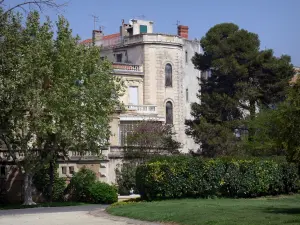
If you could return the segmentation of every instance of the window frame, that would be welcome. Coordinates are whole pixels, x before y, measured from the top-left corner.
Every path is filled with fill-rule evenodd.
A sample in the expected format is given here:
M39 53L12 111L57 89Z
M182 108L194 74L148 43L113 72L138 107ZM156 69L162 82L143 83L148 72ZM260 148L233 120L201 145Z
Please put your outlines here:
M67 166L62 166L61 169L61 171L63 175L67 175Z
M167 101L165 105L166 113L165 117L166 121L166 124L171 125L173 125L174 121L174 115L173 117L174 108L173 103L171 101ZM167 106L169 105L170 107Z
M188 51L186 49L185 54L185 63L188 64Z
M173 67L171 63L166 63L165 66L165 87L172 87L173 85Z

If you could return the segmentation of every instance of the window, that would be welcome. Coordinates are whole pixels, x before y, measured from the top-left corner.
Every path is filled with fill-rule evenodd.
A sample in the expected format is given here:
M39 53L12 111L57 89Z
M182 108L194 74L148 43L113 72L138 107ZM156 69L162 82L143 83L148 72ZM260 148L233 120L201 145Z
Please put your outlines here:
M67 173L67 169L64 165L62 168L62 174L66 174Z
M129 89L129 93L128 91L129 97L129 105L138 105L138 87L136 86L130 86Z
M74 166L70 166L69 168L69 172L70 174L74 174Z
M116 62L122 62L122 54L116 54Z
M172 68L171 64L167 63L169 64L166 64L165 69L165 86L168 87L172 87Z
M188 53L189 52L185 51L185 62L188 63Z
M166 124L173 124L173 105L169 100L166 104Z
M202 79L206 79L205 80L211 77L211 71L209 70L205 70L207 71L202 71L201 74Z
M6 167L5 166L1 166L0 171L0 176L5 176L6 174Z
M189 102L189 96L188 89L186 89L186 102Z
M119 144L122 146L126 146L127 144L127 136L133 133L134 130L137 125L137 123L135 122L121 122L121 124L119 126Z
M140 33L147 33L147 26L145 25L140 25Z

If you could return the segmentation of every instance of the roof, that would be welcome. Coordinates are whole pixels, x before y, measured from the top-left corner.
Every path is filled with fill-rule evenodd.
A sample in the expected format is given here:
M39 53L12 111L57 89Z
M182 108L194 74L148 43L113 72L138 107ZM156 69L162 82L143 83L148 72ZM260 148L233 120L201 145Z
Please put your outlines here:
M80 44L87 44L92 43L92 39L88 39L81 41Z
M103 38L101 39L106 40L118 37L120 36L120 33L114 33L116 34L112 34L104 36L103 37Z
M117 33L108 35L102 37L102 40L107 40L115 38L120 36L120 33ZM85 39L87 40L83 40L83 41L79 43L82 44L87 44L92 43L93 40L91 39Z

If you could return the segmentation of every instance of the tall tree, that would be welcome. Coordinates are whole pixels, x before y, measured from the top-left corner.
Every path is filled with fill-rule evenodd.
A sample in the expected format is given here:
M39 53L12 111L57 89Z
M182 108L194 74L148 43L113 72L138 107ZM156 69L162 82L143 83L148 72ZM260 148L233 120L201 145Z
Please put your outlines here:
M19 166L20 171L24 173L24 204L34 204L31 194L32 190L32 178L36 170L53 159L57 154L66 155L70 151L82 152L87 151L99 152L100 147L106 144L110 133L109 128L110 117L118 103L118 95L122 85L111 74L111 65L105 61L99 61L99 50L95 47L86 47L78 44L78 37L73 37L67 21L62 16L57 23L57 34L54 40L50 20L41 25L37 11L29 14L25 27L21 25L21 18L12 13L7 19L5 29L1 30L1 37L4 37L0 44L1 63L0 78L0 115L1 137L8 149L10 158Z
M250 122L250 125L255 131L253 138L253 141L250 146L252 151L257 154L261 154L266 152L270 154L274 154L283 153L287 156L288 161L299 163L300 161L300 84L299 79L296 84L292 85L289 89L287 99L283 102L279 104L273 109L267 109L258 114L254 120Z
M201 40L200 43L203 50L203 54L196 53L192 60L196 68L202 71L207 71L209 75L200 79L200 88L198 96L202 104L192 103L192 115L195 119L186 121L187 129L187 134L192 135L197 143L201 144L202 151L211 156L221 154L225 154L236 146L236 136L240 137L240 131L245 128L243 119L249 115L253 119L257 110L261 106L268 106L276 104L279 101L284 99L284 91L288 84L288 81L293 74L293 67L290 62L290 57L284 56L277 58L274 56L272 50L266 50L260 51L260 43L258 35L239 28L237 25L230 23L224 23L213 26ZM249 129L249 135L251 139L253 131Z

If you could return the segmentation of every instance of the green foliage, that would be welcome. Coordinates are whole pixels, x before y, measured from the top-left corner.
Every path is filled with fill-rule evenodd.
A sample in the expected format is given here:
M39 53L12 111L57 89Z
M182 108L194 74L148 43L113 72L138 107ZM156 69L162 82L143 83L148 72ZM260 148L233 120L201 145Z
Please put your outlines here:
M252 146L255 151L260 152L264 151L265 149L269 149L273 152L282 152L286 154L288 161L295 162L299 163L300 159L300 84L298 80L297 83L293 84L289 89L288 95L286 100L280 104L279 104L273 109L265 110L258 114L256 118L249 125L255 130L255 134L253 137L253 141Z
M95 182L88 188L89 192L89 198L90 198L92 203L99 204L111 204L117 202L118 200L117 188L114 186L110 185L106 183L100 182Z
M68 188L69 191L73 200L84 202L89 202L90 200L90 192L89 188L96 182L96 174L91 170L85 168L81 168L79 172L73 174L73 176L70 181Z
M224 23L213 26L200 41L204 53L200 54L196 53L192 60L196 68L204 72L209 70L210 76L201 78L199 94L198 97L201 103L193 103L191 115L195 118L185 121L188 128L185 132L194 138L195 142L201 145L201 151L203 155L212 156L228 155L235 154L240 148L239 138L235 137L234 132L242 133L248 129L244 120L249 113L251 119L255 118L256 108L264 106L268 107L281 101L285 98L285 90L288 85L288 81L293 75L293 67L289 56L274 57L272 50L266 50L260 51L260 43L258 35L239 28L237 25L230 23ZM249 139L253 134L253 130L249 129Z
M125 162L117 168L116 169L116 180L118 187L118 191L120 195L126 195L130 194L130 190L133 189L135 194L136 192L137 194L136 181L135 176L136 172L137 164L133 162Z
M18 14L11 12L1 19L0 40L0 59L1 63L0 72L0 137L4 142L9 151L9 155L26 175L25 182L30 184L32 175L50 161L54 160L55 156L65 154L69 151L75 151L79 152L88 151L99 153L99 149L106 144L110 133L110 117L115 111L115 106L119 104L119 97L122 87L121 79L111 75L111 64L107 61L99 61L99 48L95 46L85 46L79 44L79 38L73 36L69 24L66 19L60 16L55 28L49 19L42 22L38 12L30 12L25 19ZM24 192L24 197L29 201L31 193L30 186L26 184L28 190ZM18 158L20 151L24 156L21 164Z
M47 199L51 198L50 197L49 195L50 183L49 170L49 166L45 166L34 175L33 180L35 186L38 190L42 192L43 196ZM54 173L52 196L53 194L52 200L55 201L60 201L63 199L63 195L66 188L66 182L65 178L60 178L58 173L57 170L58 166L55 166L55 173Z
M211 197L215 196L234 197L253 197L294 192L297 190L298 172L297 168L294 164L280 163L269 160L236 160L232 159L228 160L224 159L206 160L201 158L185 157L175 158L172 157L150 162L144 165L140 165L137 169L136 178L137 187L142 198L149 200L156 199L178 198L191 197Z

